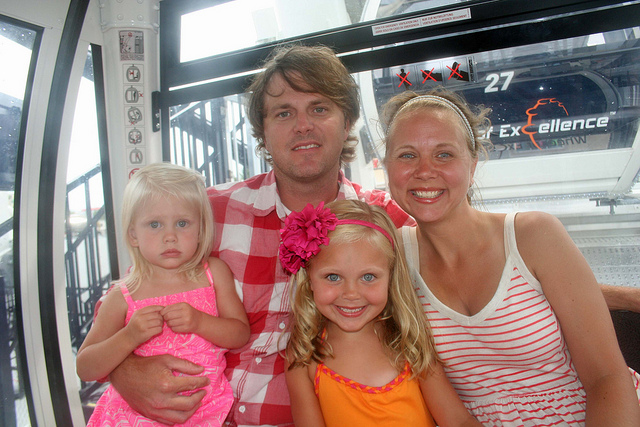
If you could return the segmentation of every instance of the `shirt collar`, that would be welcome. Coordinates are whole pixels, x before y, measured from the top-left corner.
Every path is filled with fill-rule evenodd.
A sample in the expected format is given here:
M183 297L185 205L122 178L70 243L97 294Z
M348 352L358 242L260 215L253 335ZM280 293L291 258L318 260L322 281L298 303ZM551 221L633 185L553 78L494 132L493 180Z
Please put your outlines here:
M344 200L342 199L354 200L358 199L358 193L351 182L345 177L342 169L339 173L339 191L338 196L335 200Z
M287 215L292 212L282 202L278 192L274 173L272 169L266 174L262 184L258 190L254 205L253 203L254 213L258 216L266 216L275 210L279 218L284 221ZM340 169L338 178L339 190L336 200L351 199L357 199L357 193L351 182L345 177L343 171Z
M271 213L275 209L281 219L284 218L281 214L282 210L284 207L278 194L274 172L272 170L265 174L264 178L258 190L257 191L253 205L254 213L257 216L265 216Z

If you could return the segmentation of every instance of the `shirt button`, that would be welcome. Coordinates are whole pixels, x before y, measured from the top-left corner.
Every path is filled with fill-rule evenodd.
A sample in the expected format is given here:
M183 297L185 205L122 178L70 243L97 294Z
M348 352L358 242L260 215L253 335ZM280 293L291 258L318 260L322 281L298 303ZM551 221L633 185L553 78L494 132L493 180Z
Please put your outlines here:
M284 330L286 326L284 322L282 322L279 324L279 328L283 330L283 328Z
M247 408L243 405L241 405L238 409L240 413L245 413L246 409Z
M257 364L260 364L262 362L262 358L260 357L258 357L255 359Z

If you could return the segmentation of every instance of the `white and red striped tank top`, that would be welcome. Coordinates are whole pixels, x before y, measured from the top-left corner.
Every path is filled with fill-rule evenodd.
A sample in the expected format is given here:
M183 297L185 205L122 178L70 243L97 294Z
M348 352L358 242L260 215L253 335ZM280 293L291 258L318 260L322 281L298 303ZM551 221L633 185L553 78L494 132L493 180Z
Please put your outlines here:
M415 227L403 227L402 231L405 250L416 290L430 322L438 353L443 360L446 374L467 408L483 424L489 426L526 426L583 425L585 420L586 396L573 364L558 321L537 280L528 270L517 249L514 226L515 213L506 215L504 238L506 262L496 293L488 304L478 313L472 316L462 315L440 302L431 292L420 275L417 238ZM637 391L639 377L634 372L634 380Z

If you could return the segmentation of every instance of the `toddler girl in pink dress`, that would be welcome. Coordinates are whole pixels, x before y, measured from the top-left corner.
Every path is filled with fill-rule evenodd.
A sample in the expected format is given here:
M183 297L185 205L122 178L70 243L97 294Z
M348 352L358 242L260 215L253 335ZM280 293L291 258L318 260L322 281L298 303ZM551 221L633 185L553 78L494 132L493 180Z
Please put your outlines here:
M184 426L221 426L233 402L232 390L224 374L226 364L224 356L226 349L242 347L249 339L249 325L243 306L235 290L233 276L224 261L209 257L213 240L213 218L202 176L193 170L170 164L151 164L135 173L125 189L122 215L126 242L132 261L131 272L105 296L94 323L77 355L77 373L83 381L91 381L106 377L132 352L140 356L168 354L202 365L210 381L200 407ZM113 387L109 387L99 400L87 426L163 425L144 417L132 409Z

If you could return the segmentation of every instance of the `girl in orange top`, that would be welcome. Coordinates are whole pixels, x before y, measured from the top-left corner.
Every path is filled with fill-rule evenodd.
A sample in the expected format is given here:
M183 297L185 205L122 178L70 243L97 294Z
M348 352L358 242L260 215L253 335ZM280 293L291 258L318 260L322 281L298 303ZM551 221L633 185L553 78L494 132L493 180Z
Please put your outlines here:
M291 335L286 354L288 367L286 373L294 422L300 426L435 426L434 419L439 426L480 425L468 412L447 380L439 363L428 324L413 288L401 248L396 240L394 225L382 209L359 201L343 200L315 208L309 204L303 211L289 214L283 230L280 256L283 266L293 274Z

